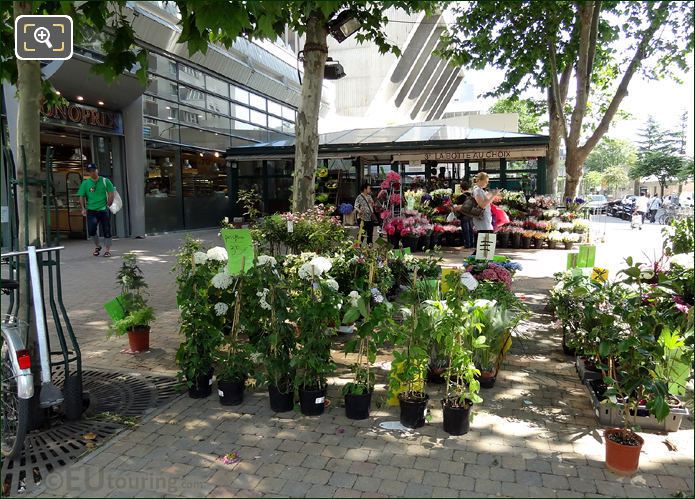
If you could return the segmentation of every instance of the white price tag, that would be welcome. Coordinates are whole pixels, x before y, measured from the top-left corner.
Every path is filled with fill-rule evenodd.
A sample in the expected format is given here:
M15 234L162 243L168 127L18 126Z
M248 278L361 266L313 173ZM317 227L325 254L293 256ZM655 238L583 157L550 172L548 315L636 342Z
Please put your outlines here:
M324 403L325 399L325 397L319 397L315 399L315 404L320 404Z
M288 233L292 233L293 231L293 222L292 220L288 220L287 223L287 231Z
M220 397L224 397L224 393L223 391L218 389L218 394Z
M461 284L463 284L467 289L471 291L476 289L479 284L477 280L469 271L462 273L460 278Z
M211 377L209 380L209 385L211 386L213 383L213 381Z

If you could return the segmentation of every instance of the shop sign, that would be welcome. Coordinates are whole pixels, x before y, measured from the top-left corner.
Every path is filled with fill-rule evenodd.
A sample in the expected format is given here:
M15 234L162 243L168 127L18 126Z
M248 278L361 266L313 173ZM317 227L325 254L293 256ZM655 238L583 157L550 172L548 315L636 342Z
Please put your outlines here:
M479 161L482 160L495 160L534 157L542 157L546 155L546 147L519 147L515 148L509 147L507 148L473 149L461 150L433 151L421 151L394 155L393 161L405 161L409 162L416 161L461 162L467 160Z
M41 113L44 120L46 121L77 125L109 132L123 134L123 128L122 117L120 113L112 111L74 103L70 103L65 106L56 106L52 108L42 107Z

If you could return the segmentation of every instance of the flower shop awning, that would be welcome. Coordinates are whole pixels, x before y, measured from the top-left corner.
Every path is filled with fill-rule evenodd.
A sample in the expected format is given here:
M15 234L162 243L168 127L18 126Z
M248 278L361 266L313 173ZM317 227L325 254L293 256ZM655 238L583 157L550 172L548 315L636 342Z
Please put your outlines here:
M415 124L378 128L357 129L321 134L319 138L319 158L335 158L359 156L390 156L392 161L425 161L454 162L502 159L520 159L546 157L549 136L440 125ZM289 159L294 158L295 138L278 141L229 148L225 157L230 160Z

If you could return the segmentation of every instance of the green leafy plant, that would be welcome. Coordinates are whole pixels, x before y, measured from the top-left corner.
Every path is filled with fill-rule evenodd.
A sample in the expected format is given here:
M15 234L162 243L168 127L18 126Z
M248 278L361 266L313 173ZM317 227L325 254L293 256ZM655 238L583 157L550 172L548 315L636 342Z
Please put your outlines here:
M354 381L346 384L343 389L342 394L361 395L373 391L375 377L370 365L376 361L377 350L384 342L395 324L392 318L392 306L386 299L378 288L372 286L375 279L377 264L374 254L368 266L369 272L366 287L360 291L352 290L349 295L349 305L343 317L343 325L358 322L356 326L356 338L347 342L345 346L345 354L358 352L357 362L351 367L354 374Z
M665 227L661 230L664 237L664 250L666 254L671 255L687 253L693 253L695 250L695 235L694 220L692 216L678 220L674 220L669 227Z
M223 311L218 306L216 312L220 315L231 316L231 327L222 348L216 352L215 358L216 362L218 380L233 382L245 382L246 380L253 371L253 364L251 357L253 350L248 342L242 340L238 335L240 319L241 295L239 288L241 287L241 280L236 281L240 283L233 291L235 298L233 307L227 307L224 314L219 312Z
M304 390L319 390L325 388L328 375L335 371L335 365L331 357L331 337L335 335L335 328L340 319L340 307L341 297L338 291L339 285L328 273L332 267L331 260L325 257L315 256L298 267L296 274L288 278L290 299L289 306L291 321L298 327L298 347L289 364L296 372L294 383L296 388Z
M121 289L119 300L125 316L112 322L109 328L109 334L121 335L138 328L146 328L155 319L153 307L148 306L146 294L147 286L144 276L137 263L137 259L135 253L128 253L122 256L122 263L117 275L117 281Z
M215 352L218 350L223 338L222 329L224 322L223 316L218 314L214 307L219 303L213 303L211 292L213 277L220 276L215 280L231 286L231 280L224 278L224 267L227 259L222 257L227 253L221 248L214 248L204 253L202 243L188 236L177 252L177 262L175 266L177 290L177 305L180 311L180 333L183 337L176 354L176 362L180 370L178 374L179 380L191 387L196 377L208 374L213 368Z
M238 201L242 206L245 211L243 214L248 217L249 221L253 222L260 217L261 213L260 207L262 206L262 199L255 187L253 187L246 189L239 189L238 194Z
M398 396L405 399L416 400L421 400L425 399L425 394L415 389L416 384L424 380L429 358L429 335L431 331L431 318L423 305L424 298L420 293L419 280L417 270L415 270L411 278L410 289L402 295L405 305L401 308L400 312L404 319L402 324L394 329L391 336L391 340L395 348L393 352L394 364L399 368L392 370L389 386L391 393L397 393L403 386L406 390Z

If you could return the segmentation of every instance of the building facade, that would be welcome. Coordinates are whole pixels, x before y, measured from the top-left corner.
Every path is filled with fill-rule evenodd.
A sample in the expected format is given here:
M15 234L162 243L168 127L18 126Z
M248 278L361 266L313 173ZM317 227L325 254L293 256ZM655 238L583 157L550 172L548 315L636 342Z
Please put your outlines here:
M113 217L112 223L118 236L132 237L161 232L215 226L223 217L232 215L236 201L232 199L230 167L223 157L229 147L293 138L297 106L300 100L300 88L295 55L280 46L241 39L228 50L211 44L206 54L189 55L185 45L177 43L180 30L173 4L164 2L128 2L127 13L139 44L148 51L148 84L143 87L133 74L123 74L111 86L90 70L100 59L101 36L97 33L87 33L86 42L76 48L72 60L51 62L43 67L44 76L67 101L68 105L42 112L41 145L43 170L51 168L56 208L51 222L61 234L79 238L86 237L85 221L81 214L76 193L88 163L98 164L101 174L112 180L124 199L124 209ZM14 89L6 85L3 89L3 109L12 145L16 144L17 106Z

